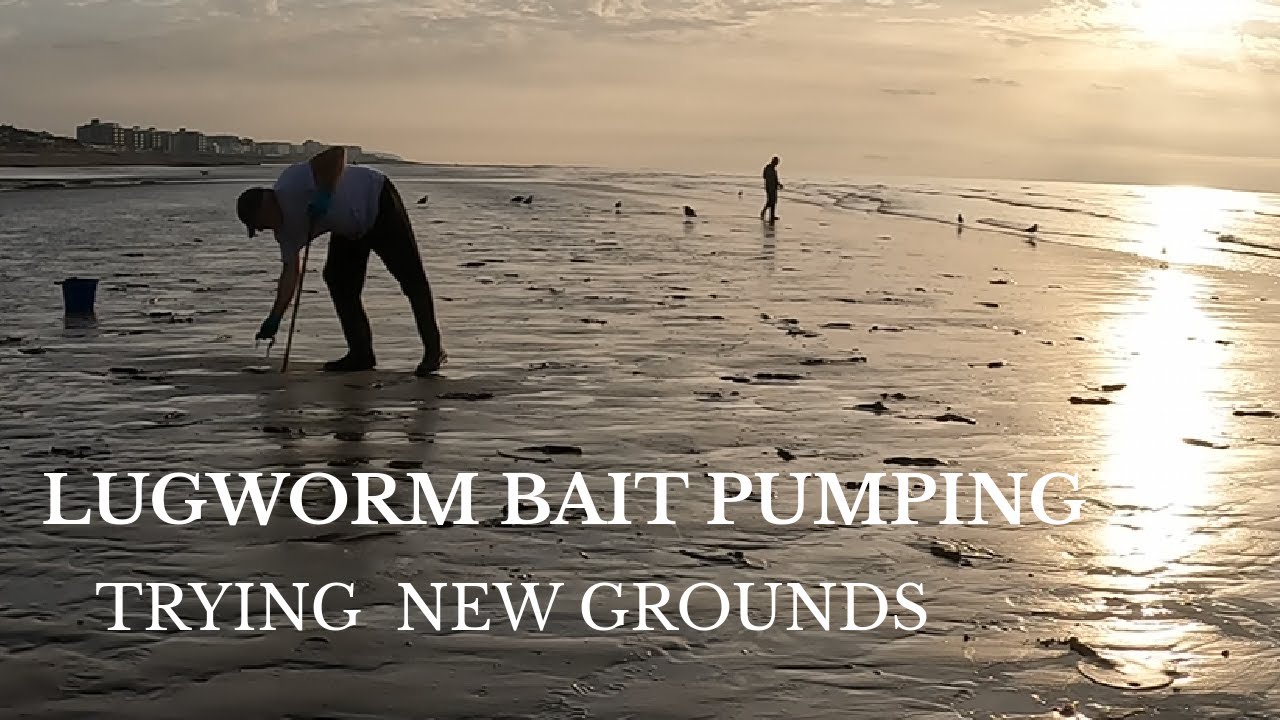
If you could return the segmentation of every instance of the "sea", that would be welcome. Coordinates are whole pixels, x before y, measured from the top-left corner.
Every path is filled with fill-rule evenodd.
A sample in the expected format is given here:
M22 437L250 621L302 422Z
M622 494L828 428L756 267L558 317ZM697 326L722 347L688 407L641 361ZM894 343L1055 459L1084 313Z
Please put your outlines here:
M1175 264L1198 265L1275 275L1280 273L1280 195L1205 187L1109 184L1049 181L868 177L811 179L786 179L783 201L962 227L969 231L1010 234L1044 241L1128 253ZM594 168L421 165L399 165L382 169L395 178L408 183L501 182L575 184L595 190L614 189L624 195L664 197L683 191L693 200L705 196L761 195L755 176L718 173L692 175L652 171L618 171ZM267 165L208 169L155 167L74 168L0 168L0 192L203 183L269 183L281 167Z

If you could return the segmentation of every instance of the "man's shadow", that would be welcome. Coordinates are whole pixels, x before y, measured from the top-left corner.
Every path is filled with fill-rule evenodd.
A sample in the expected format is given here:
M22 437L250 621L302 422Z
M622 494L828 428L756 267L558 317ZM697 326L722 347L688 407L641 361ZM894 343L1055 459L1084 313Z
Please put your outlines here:
M343 375L303 372L285 379L281 386L262 395L260 425L282 431L269 436L276 438L257 469L264 473L287 472L291 476L281 487L269 528L256 528L254 563L244 571L274 582L351 583L369 590L358 594L367 602L389 599L394 590L384 575L403 553L408 534L434 530L414 525L392 526L376 509L369 512L376 525L353 525L361 510L360 489L355 473L383 473L393 478L395 493L384 501L399 520L413 518L413 488L408 472L429 472L436 457L434 438L438 429L440 378L404 378L402 373L371 372ZM310 480L301 492L301 506L313 522L334 518L325 524L310 524L295 517L289 501L299 480L310 473L324 473L336 479L346 494L346 508L334 517L335 490L328 481ZM374 497L382 492L382 483L373 478L369 491Z
M440 417L438 395L443 381L438 378L405 378L399 373L370 372L349 374L306 373L285 381L279 389L264 394L259 424L273 428L274 447L263 457L262 471L293 473L294 482L307 473L327 473L341 480L348 495L348 511L326 528L331 531L350 524L357 512L358 485L353 473L384 473L401 480L406 472L428 471L436 456L434 440ZM333 495L318 483L314 494L309 483L307 497L315 496L317 503L332 505ZM290 486L281 488L281 494L293 491Z

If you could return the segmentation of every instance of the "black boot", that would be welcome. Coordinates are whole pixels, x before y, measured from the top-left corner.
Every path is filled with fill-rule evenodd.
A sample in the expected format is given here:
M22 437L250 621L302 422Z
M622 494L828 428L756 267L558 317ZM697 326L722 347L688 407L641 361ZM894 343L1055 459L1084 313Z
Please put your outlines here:
M327 362L323 365L323 370L327 372L355 372L371 370L375 368L376 364L376 360L373 354L363 354L357 355L349 353L338 360Z
M414 374L419 377L426 377L437 372L448 361L448 354L442 349L434 356L424 357L423 361L416 368Z

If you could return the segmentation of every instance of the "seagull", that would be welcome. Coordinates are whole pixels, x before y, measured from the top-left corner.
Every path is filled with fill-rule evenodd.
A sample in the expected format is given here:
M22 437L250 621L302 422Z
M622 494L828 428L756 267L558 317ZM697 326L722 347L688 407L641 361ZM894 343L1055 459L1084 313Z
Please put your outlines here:
M417 204L422 205L427 203L429 195L423 195L417 202Z
M1038 224L1034 224L1025 231L1027 232L1037 232L1038 230Z
M524 202L525 198L523 196L517 195L510 200L510 202L515 203L519 203Z
M687 218L694 218L698 217L696 212L689 206L687 205L683 207L684 216Z
M523 204L528 205L532 203L533 197L534 196L530 195L526 197L525 197L522 202Z

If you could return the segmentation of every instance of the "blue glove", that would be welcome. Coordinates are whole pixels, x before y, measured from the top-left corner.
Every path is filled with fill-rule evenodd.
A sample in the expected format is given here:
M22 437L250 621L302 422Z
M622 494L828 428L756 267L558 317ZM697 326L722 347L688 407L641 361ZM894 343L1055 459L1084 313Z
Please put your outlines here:
M254 340L273 339L278 331L282 319L279 315L271 314L263 322Z
M332 201L332 194L323 190L319 190L312 200L307 209L309 219L313 221L319 220L328 214Z

